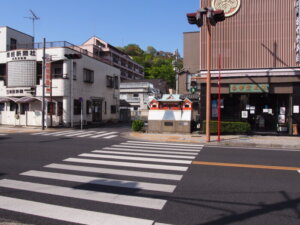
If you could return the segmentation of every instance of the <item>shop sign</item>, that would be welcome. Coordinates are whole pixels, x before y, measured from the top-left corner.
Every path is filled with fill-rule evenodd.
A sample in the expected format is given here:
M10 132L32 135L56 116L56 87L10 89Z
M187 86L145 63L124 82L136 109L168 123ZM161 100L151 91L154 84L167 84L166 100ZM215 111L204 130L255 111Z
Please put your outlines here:
M211 6L212 4L213 9L216 9L223 10L225 14L225 17L229 17L237 13L239 9L241 4L241 0L212 0Z
M230 93L268 93L269 91L269 84L230 84Z
M295 8L296 12L296 40L295 44L296 58L296 62L299 63L300 61L300 0L296 0Z

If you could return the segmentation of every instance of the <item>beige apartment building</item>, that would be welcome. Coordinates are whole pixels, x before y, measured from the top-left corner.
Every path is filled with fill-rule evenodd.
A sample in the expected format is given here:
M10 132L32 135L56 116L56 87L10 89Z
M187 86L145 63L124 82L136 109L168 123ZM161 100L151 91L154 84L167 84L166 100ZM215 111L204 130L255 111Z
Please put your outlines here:
M130 56L121 51L115 47L97 37L94 36L88 40L80 46L83 49L85 49L90 52L93 53L94 57L98 57L103 59L109 62L115 67L119 69L121 73L121 81L126 80L136 80L143 79L144 77L144 68L133 60Z

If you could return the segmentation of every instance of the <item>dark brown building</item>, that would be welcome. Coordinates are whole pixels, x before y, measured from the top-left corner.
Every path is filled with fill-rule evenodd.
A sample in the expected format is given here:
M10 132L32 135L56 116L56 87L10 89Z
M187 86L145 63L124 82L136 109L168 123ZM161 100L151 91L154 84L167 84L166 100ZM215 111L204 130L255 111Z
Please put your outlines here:
M299 67L300 55L300 21L299 10L300 0L234 0L236 4L240 4L236 13L226 18L224 22L218 23L212 30L212 119L216 119L216 102L218 90L217 86L218 68L218 55L221 59L221 95L223 106L221 110L222 119L230 121L248 121L254 131L269 131L273 132L286 130L292 133L293 124L299 124L300 88L300 71ZM199 32L190 32L184 33L184 67L187 72L179 77L179 91L184 94L190 91L191 77L206 77L207 69L206 45L207 29L205 21ZM197 91L200 95L200 119L205 120L205 108L206 88L205 79L197 79ZM213 2L220 2L220 0L201 0L201 8L210 7ZM230 11L230 6L226 6L225 11ZM295 23L298 18L299 24Z

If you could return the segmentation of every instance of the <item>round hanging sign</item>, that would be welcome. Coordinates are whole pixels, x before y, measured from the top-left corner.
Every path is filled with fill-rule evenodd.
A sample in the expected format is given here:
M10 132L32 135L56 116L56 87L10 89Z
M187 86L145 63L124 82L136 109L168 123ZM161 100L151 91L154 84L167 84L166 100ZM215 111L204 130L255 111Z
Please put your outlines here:
M216 9L223 10L225 14L225 17L229 17L235 14L239 9L241 4L241 0L212 0L212 5L213 9Z

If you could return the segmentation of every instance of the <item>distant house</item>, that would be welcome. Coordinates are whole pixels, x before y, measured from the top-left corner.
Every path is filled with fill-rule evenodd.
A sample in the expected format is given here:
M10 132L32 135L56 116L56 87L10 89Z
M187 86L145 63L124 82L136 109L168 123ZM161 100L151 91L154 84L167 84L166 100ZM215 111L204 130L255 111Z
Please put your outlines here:
M181 95L173 94L165 94L160 98L155 98L149 103L150 107L148 118L148 132L158 132L187 133L191 133L192 109L192 101L185 97Z
M131 114L132 118L141 117L147 117L148 113L148 102L152 99L156 97L158 97L162 95L162 93L160 89L156 88L150 80L140 80L136 81L123 81L120 85L120 99L125 100L131 105L130 110L131 108Z

